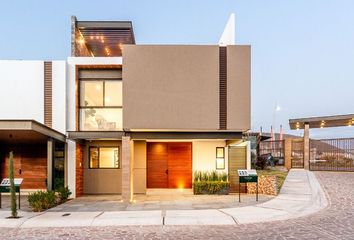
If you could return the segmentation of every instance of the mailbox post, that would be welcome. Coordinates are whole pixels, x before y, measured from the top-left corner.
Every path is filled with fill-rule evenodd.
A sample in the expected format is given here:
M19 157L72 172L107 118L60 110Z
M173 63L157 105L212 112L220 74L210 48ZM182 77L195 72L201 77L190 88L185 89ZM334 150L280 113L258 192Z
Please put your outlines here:
M241 183L245 183L252 182L256 183L256 201L258 201L258 178L256 170L252 169L253 170L247 170L243 169L245 170L238 170L239 180L239 202L241 202L240 193L241 187L240 189Z
M10 192L10 180L9 178L5 178L1 181L0 185L0 208L2 208L2 195L1 193L5 193ZM20 189L23 179L21 178L15 178L14 180L15 188L15 192L18 192L18 200L19 210L20 208Z

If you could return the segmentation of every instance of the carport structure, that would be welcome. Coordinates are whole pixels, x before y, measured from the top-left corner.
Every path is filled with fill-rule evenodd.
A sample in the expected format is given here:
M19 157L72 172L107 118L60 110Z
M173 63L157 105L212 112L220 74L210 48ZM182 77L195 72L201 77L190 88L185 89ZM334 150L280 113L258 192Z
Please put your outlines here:
M26 190L41 189L53 190L58 187L65 185L66 177L66 155L65 151L66 147L66 136L61 133L42 124L34 120L0 120L0 178L8 178L8 153L13 150L14 156L14 174L16 178L23 178L23 182L21 188Z
M304 129L303 140L303 156L304 168L312 170L331 170L350 171L354 171L354 138L344 138L332 139L312 140L310 139L309 130L313 128L351 127L354 125L354 114L348 114L344 115L325 116L304 118L293 119L289 119L290 129L295 130Z

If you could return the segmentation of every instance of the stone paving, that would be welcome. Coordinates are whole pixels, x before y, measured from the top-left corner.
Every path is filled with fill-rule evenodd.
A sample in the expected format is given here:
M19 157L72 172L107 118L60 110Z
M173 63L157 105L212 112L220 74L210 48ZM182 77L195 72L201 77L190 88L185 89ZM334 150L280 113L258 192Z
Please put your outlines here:
M69 201L54 208L47 210L50 212L91 212L114 211L119 211L162 210L175 210L214 209L250 206L265 202L275 197L271 196L259 194L258 203L254 194L242 194L241 203L238 202L238 194L222 195L202 195L184 194L182 195L137 195L133 198L136 200L132 203L124 203L122 200L120 195L89 195L77 198ZM21 196L21 211L31 212L27 199L27 196ZM0 211L1 216L1 210L10 210L10 197L6 195L2 197L2 208Z
M237 207L248 206L267 201L275 197L264 195L260 195L257 203L255 195L242 195L242 200L240 204L238 201L238 194L222 195L199 195L187 194L185 195L135 195L133 203L124 203L119 195L87 196L74 199L49 210L52 212L86 212L117 211L122 211L129 210L127 211L161 210L176 210L215 209Z
M223 226L133 226L111 227L49 228L18 228L8 229L4 228L0 229L0 239L113 239L111 238L120 239L354 239L354 173L316 172L317 177L324 187L328 194L330 204L327 208L309 216L283 221L277 221L264 223Z

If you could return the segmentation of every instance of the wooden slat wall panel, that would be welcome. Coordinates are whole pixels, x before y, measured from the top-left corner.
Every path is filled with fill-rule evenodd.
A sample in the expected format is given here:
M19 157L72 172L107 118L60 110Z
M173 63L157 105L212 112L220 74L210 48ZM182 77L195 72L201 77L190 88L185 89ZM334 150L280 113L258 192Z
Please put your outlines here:
M45 61L44 64L44 124L49 127L52 127L52 62L50 61Z
M229 170L227 171L229 172L230 190L232 192L238 192L238 187L239 179L238 175L237 170L242 169L246 169L246 160L247 156L246 153L247 149L245 146L235 147L237 146L233 147L229 146L228 157L228 166ZM245 184L242 184L241 188L241 192L245 192L246 190Z
M5 154L1 158L1 178L5 178L9 177L8 166L9 161L8 156L9 151L13 151L14 155L14 168L15 178L24 178L21 188L24 189L46 189L47 167L47 149L46 145L22 145L20 146L7 146L2 149ZM21 175L19 170L21 169Z
M227 48L225 47L220 47L219 50L219 129L222 130L226 130L227 128Z
M168 177L169 177L168 182L168 188L192 188L192 143L168 143L168 168L169 172Z
M83 193L83 147L81 144L77 143L76 144L76 195L77 197L82 195Z
M165 172L168 168L167 164L168 154L168 148L167 143L148 143L147 146L147 188L167 188L168 186L168 176Z

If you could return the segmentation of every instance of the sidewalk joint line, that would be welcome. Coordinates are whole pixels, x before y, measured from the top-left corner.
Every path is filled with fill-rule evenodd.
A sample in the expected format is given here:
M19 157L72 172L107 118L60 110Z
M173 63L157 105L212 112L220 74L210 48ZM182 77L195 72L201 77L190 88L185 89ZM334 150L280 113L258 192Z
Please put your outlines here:
M235 219L232 215L225 212L220 209L217 209L218 211L232 218L235 223L235 224L239 225L239 224L236 218Z
M17 228L22 228L22 225L26 222L31 219L42 215L48 211L44 211L42 212L38 213L40 214L33 215L24 220L21 224L16 227Z
M98 214L99 215L94 216L90 224L91 227L92 225L96 218L97 218L103 214L105 212L103 211Z
M166 211L164 208L161 212L162 220L162 226L165 226L165 223Z

